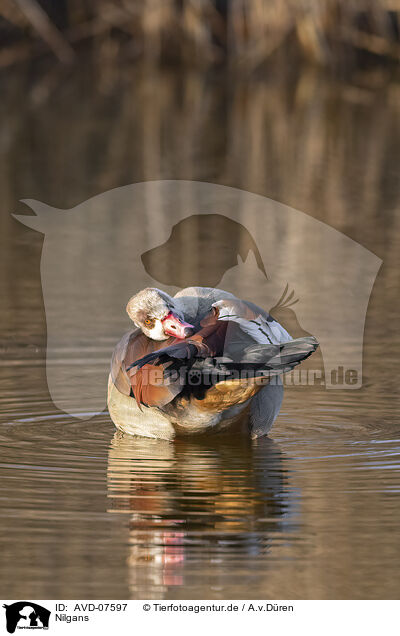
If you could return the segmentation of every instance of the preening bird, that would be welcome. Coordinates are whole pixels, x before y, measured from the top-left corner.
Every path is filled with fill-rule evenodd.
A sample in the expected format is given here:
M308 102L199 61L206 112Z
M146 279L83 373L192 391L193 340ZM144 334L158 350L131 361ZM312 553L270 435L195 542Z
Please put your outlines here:
M127 311L136 328L126 334L117 345L113 354L108 390L108 406L111 417L117 427L127 433L170 440L179 435L197 434L219 431L246 423L252 439L267 434L279 413L283 396L283 388L280 375L292 369L317 349L319 343L311 336L294 339L269 313L250 302L238 299L231 293L214 288L192 287L181 290L173 297L155 288L147 288L134 295L127 304Z

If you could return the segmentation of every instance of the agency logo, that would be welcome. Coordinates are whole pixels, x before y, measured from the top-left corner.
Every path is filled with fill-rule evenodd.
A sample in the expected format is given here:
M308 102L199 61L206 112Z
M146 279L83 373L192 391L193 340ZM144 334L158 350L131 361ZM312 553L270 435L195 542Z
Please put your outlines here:
M370 294L382 261L367 249L335 229L296 209L256 194L212 183L167 180L131 184L102 193L68 210L57 209L38 201L23 200L35 214L18 214L13 216L23 224L45 234L41 262L41 278L47 325L46 371L49 390L54 403L63 411L85 420L105 409L107 380L112 353L123 332L133 329L125 311L127 301L136 292L147 287L159 288L173 296L184 287L201 286L223 289L268 311L295 338L313 334L321 345L317 353L311 358L307 376L296 378L294 384L313 384L315 378L328 389L356 389L362 387L362 369L364 326ZM302 364L301 374L308 369Z
M5 604L2 606L5 608L6 618L6 627L8 632L12 634L14 633L16 629L48 629L49 621L51 612L47 609L37 604L30 601L20 601L9 605Z

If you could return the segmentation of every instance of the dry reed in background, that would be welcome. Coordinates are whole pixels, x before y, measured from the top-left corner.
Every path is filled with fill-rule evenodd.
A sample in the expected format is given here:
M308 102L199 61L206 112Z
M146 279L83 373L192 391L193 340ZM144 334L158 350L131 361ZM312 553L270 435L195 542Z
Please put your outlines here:
M0 66L5 66L51 51L62 63L74 63L84 42L91 44L95 54L106 51L108 55L129 59L144 58L154 64L173 62L202 66L210 66L227 61L232 65L250 69L256 68L276 52L294 47L304 57L322 65L357 65L362 54L372 55L381 62L398 61L400 57L400 0L88 0L83 3L79 0L58 0L56 4L50 0L0 0Z

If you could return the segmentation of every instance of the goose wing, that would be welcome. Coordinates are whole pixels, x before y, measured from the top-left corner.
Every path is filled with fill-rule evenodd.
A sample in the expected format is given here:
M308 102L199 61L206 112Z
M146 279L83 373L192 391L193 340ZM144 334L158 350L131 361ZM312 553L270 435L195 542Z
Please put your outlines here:
M267 312L251 302L238 300L224 299L213 303L212 308L216 313L220 321L228 321L239 326L241 331L248 336L256 343L263 344L282 344L293 339L291 336L281 324L277 321Z
M245 391L247 383L253 384L255 375L263 375L267 377L287 372L311 354L319 345L313 337L294 340L275 320L256 314L251 307L237 307L237 301L230 301L222 307L218 300L201 322L201 328L195 335L183 340L176 341L170 345L149 353L141 358L134 361L127 369L128 375L141 377L144 369L158 369L160 373L160 383L165 382L174 396L181 392L192 370L205 376L210 389L219 383L237 377L238 370L242 375L241 385ZM277 331L265 332L269 322L277 324L271 327ZM136 400L140 400L142 396L134 388ZM186 380L182 382L182 371L186 371Z

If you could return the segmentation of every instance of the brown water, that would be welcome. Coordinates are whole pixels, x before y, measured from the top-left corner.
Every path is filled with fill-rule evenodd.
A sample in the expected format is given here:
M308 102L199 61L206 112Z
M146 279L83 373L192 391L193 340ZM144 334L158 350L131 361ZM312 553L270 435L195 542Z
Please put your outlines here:
M0 105L2 123L0 140L2 203L0 407L1 594L2 598L397 598L400 580L400 443L398 377L398 284L400 228L399 220L400 86L377 72L364 73L348 81L332 81L308 70L284 82L280 75L246 81L223 74L205 77L194 72L183 75L134 73L129 69L83 68L72 76L52 67L35 78L22 72L0 78L4 97ZM170 443L119 436L106 413L82 422L56 409L47 390L44 360L46 329L39 270L42 236L10 219L10 211L27 211L17 200L32 197L60 207L71 207L97 193L124 184L159 178L195 179L240 187L292 205L344 232L383 259L368 308L365 332L363 388L356 391L332 391L311 387L286 390L284 405L269 439L251 441L229 437Z

